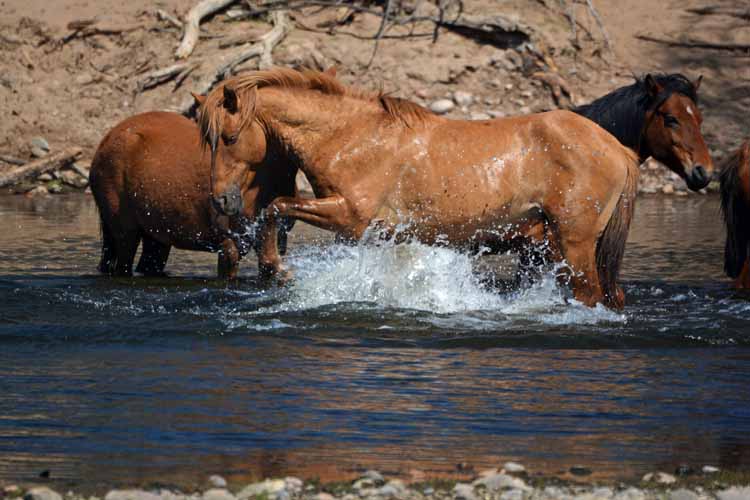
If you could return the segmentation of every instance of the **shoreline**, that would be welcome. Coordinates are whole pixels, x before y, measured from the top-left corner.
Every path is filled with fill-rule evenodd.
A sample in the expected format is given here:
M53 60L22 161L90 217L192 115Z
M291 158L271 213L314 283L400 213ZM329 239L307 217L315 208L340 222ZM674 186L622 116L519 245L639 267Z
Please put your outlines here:
M408 482L369 469L352 480L322 482L315 478L305 480L291 476L267 479L247 484L229 484L222 476L212 475L199 482L201 486L188 490L161 485L134 488L96 489L87 490L85 486L62 493L53 488L65 489L48 479L20 485L13 483L0 484L0 498L31 500L356 500L360 499L373 500L389 499L442 500L448 499L481 500L565 499L569 498L634 500L643 499L695 500L704 499L735 500L750 498L750 471L730 471L707 465L697 471L681 465L673 474L660 471L645 474L639 481L625 481L590 479L592 471L582 466L571 467L564 477L530 473L520 463L508 462L498 469L488 469L467 477L469 479L441 478L424 479Z

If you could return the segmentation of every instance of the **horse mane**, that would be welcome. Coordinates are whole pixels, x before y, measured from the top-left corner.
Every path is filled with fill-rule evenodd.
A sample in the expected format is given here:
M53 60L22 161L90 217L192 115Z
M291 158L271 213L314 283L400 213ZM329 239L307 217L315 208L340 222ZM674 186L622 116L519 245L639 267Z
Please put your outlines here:
M232 88L242 102L256 89L274 87L289 89L312 90L326 95L347 96L367 101L374 101L379 103L385 113L392 119L397 120L410 127L415 122L433 114L431 112L415 103L406 100L385 95L381 92L371 92L347 86L328 73L308 69L298 70L287 68L276 68L268 70L255 71L226 80L209 93L200 108L198 121L200 126L202 145L215 144L221 132L221 110L224 100L224 87ZM240 106L240 125L243 129L255 118L256 110L249 106Z
M641 136L647 112L654 103L655 97L651 95L645 82L645 77L635 77L635 82L631 85L619 88L600 98L588 104L577 107L571 110L595 122L614 136L624 145L636 151L643 157L641 146ZM691 81L683 74L658 74L652 75L655 81L667 92L674 92L687 96L697 105L698 101L697 93Z
M746 140L739 149L723 161L720 167L720 179L721 209L727 232L725 248L724 265L725 272L732 278L738 277L748 256L748 244L750 244L750 209L743 197L743 193L750 191L750 186L741 187L741 170L750 168L750 141Z

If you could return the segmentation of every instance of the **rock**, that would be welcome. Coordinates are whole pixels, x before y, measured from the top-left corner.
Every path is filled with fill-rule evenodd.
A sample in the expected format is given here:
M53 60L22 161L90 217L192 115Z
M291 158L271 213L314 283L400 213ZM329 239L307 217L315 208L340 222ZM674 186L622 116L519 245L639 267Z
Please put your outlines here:
M466 107L471 105L474 101L474 97L471 93L464 91L458 90L453 93L453 99L456 104L462 107Z
M526 115L531 113L531 108L528 106L522 106L521 108L520 106L519 113L522 115Z
M422 492L425 496L433 495L435 492L434 488L430 487L426 487Z
M641 490L634 487L630 487L623 491L618 492L614 497L615 500L642 500L646 498L645 493Z
M447 113L453 109L454 109L455 105L453 101L448 99L440 99L430 104L430 110L437 114L443 114Z
M83 188L88 184L88 180L83 178L76 172L72 170L62 170L59 174L59 179L64 183L71 186L78 188Z
M80 85L87 85L93 82L94 82L94 78L88 73L82 73L75 77L75 79L76 83Z
M699 496L695 492L685 489L679 489L669 493L669 500L699 500Z
M646 482L655 481L660 484L672 484L676 482L676 478L669 474L662 472L658 472L655 474L646 474L643 479Z
M162 500L161 496L153 493L135 489L130 489L126 490L110 490L104 498L104 500Z
M526 471L524 470L526 470L524 466L518 463L512 462L506 462L503 467L503 471L510 473L521 473Z
M662 193L667 194L673 194L675 191L674 186L670 183L666 184L662 187Z
M705 474L711 474L719 472L721 470L717 467L709 465L706 465L702 467L702 472Z
M50 148L48 141L44 138L40 136L36 136L31 139L30 143L32 147L36 147L43 150L47 152L49 152Z
M48 183L47 183L46 187L49 192L50 193L54 194L58 194L62 192L63 190L62 182L59 180L54 180Z
M472 112L470 115L470 119L473 120L488 120L493 118L489 115L490 114L480 112Z
M227 484L226 480L221 476L217 475L211 475L208 479L209 483L216 488L226 488Z
M204 492L202 496L203 500L236 500L236 498L227 490L223 488L214 488L208 490Z
M381 473L375 470L367 470L362 477L371 480L375 485L384 484L385 480Z
M32 197L45 196L49 196L50 193L48 189L44 186L36 186L36 187L32 189L26 193L26 196Z
M499 496L501 500L524 500L524 492L520 490L512 489L514 490L508 490L504 492Z
M504 86L505 90L508 91L512 90L514 87L515 86L511 83L509 83Z
M719 500L746 500L750 499L750 487L746 486L744 487L739 487L735 486L730 488L716 493Z
M21 491L19 487L16 485L5 485L2 490L5 495L13 496L17 494Z
M480 486L484 486L488 491L493 492L505 489L517 489L525 491L529 491L531 490L522 479L501 473L481 477L472 483L474 487Z
M493 118L502 118L506 116L505 112L501 110L488 110L487 113L489 115Z
M313 500L335 500L335 497L325 492L320 492L313 497Z
M422 99L424 99L428 97L429 93L426 89L417 89L415 93L416 96Z
M39 175L37 178L37 180L43 182L47 182L53 180L54 178L51 174L47 173L46 173Z
M464 483L457 483L453 489L453 495L455 499L460 500L478 500L474 492L472 485Z
M530 99L533 95L532 91L528 90L524 90L521 92L521 96L528 99L529 97Z
M398 480L391 480L383 486L377 490L376 494L382 497L389 498L405 498L407 491L406 487L402 481Z
M45 156L47 155L49 151L35 146L32 146L30 150L32 156L36 158L40 158Z
M285 490L292 494L296 494L301 492L304 484L302 480L298 478L289 476L284 479L285 486Z
M284 480L276 479L274 480L268 479L261 482L250 484L243 489L236 495L239 500L245 500L264 494L271 496L274 496L285 488L286 484Z
M24 500L62 500L62 496L58 493L46 487L36 487L29 490L24 496Z
M583 476L590 475L592 471L588 468L584 466L580 465L575 465L569 468L569 470L571 474L578 476Z

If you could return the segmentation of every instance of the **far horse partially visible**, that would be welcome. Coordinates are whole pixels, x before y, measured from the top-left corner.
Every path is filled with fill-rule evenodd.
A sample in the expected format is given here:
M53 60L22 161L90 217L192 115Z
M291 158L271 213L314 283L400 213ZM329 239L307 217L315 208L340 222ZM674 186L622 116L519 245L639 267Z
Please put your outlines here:
M175 113L150 112L128 118L113 128L101 142L93 159L90 176L90 185L100 214L102 235L102 255L98 268L101 273L122 276L131 276L138 243L142 241L142 253L135 271L150 276L163 276L171 247L199 251L218 252L218 277L232 279L237 277L240 257L254 247L254 235L246 229L262 207L279 195L295 195L294 179L282 175L271 178L253 177L239 184L234 192L223 201L237 207L237 213L231 218L217 211L210 202L210 150L201 147L200 132L195 122Z
M637 155L591 121L567 110L489 121L458 121L437 116L410 102L347 87L328 74L277 69L250 73L223 82L209 94L200 109L201 136L214 150L212 197L218 202L236 187L246 172L287 177L302 169L310 182L317 198L279 197L269 205L261 230L260 270L269 278L285 276L274 235L281 217L295 218L359 241L368 232L388 238L415 238L422 242L469 248L477 244L500 245L515 240L541 221L548 225L556 262L566 262L568 270L559 277L570 284L575 298L588 305L623 306L623 292L616 282L632 215L638 175Z
M750 289L750 140L746 140L740 148L723 162L720 170L721 192L721 206L726 228L726 235L724 268L727 275L734 280L734 287L744 289Z

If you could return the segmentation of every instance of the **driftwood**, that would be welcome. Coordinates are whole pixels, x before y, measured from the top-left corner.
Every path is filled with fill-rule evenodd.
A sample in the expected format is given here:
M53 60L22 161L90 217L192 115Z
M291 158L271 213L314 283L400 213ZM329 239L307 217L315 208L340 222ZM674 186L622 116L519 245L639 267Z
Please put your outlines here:
M637 35L636 38L650 42L664 44L669 46L719 50L740 51L750 51L750 44L716 43L694 39L677 40L654 37L647 35Z
M203 0L193 7L189 12L185 19L184 32L182 40L175 53L176 58L180 59L188 57L192 53L199 38L199 25L201 19L226 7L235 2L237 0Z
M0 188L17 183L28 178L34 177L50 171L58 169L75 160L82 152L81 148L75 147L71 147L62 151L50 154L42 158L17 167L12 168L0 173Z
M26 163L24 160L8 155L0 154L0 161L4 162L5 163L16 165L23 165Z
M143 92L143 91L157 86L173 79L177 77L178 85L195 69L196 63L181 62L174 65L147 73L138 83L138 92Z

